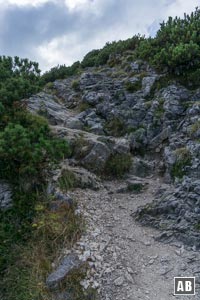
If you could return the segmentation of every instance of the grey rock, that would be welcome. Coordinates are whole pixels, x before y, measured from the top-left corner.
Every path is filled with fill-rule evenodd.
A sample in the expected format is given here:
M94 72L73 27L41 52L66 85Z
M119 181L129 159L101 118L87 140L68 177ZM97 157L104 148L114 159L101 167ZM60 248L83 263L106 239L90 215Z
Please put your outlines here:
M58 289L60 285L67 276L71 271L79 268L80 267L82 263L79 261L78 257L74 254L70 254L64 258L61 262L57 269L52 273L49 275L46 281L47 287L52 290Z
M0 209L5 210L11 207L12 205L12 190L9 184L5 182L1 181L0 182Z
M140 66L139 62L135 61L136 62L132 62L130 65L132 70L136 72L139 72L140 68Z
M104 100L109 101L110 99L109 95L102 92L101 92L90 91L85 94L84 94L83 98L83 102L85 102L89 104L94 106L95 105L96 105Z
M158 78L158 76L156 75L152 75L154 76L148 76L143 78L142 81L142 85L144 97L149 96L153 87L155 83Z
M99 178L93 173L92 173L85 169L80 167L69 167L68 165L68 169L72 171L75 177L76 185L81 188L88 188L94 190L98 190L101 186L101 184Z
M164 130L160 133L150 141L149 145L150 149L155 149L157 147L169 138L171 133L171 129L170 126L168 128L162 129Z
M52 195L55 200L50 202L50 208L52 211L56 211L57 210L64 204L65 205L69 205L67 206L72 207L74 205L74 201L71 197L66 194L64 194L60 192L57 192Z
M128 140L124 139L118 139L115 143L114 148L113 146L113 150L115 153L122 154L126 154L130 152L130 148Z
M98 173L102 171L103 170L108 159L111 153L108 147L104 144L100 142L97 142L93 147L89 153L81 162L82 165L86 168L90 170L94 171Z
M118 277L114 282L115 285L118 286L118 287L123 285L124 281L124 277L120 276L122 277Z
M143 178L147 177L151 175L154 173L155 167L154 162L146 161L142 159L134 157L133 162L130 173L136 176Z
M70 118L70 119L66 121L64 125L72 129L76 129L80 130L83 129L84 124L83 123L81 120L76 117L72 118Z
M58 99L56 97L46 93L42 92L36 95L35 95L24 101L27 105L28 109L33 113L41 114L41 115L46 117L52 125L63 124L68 119L69 115L66 111L65 106L59 103L58 104Z
M169 119L175 119L178 117L183 115L185 111L184 102L187 101L190 96L190 94L185 88L176 86L177 85L172 85L163 90L161 97L163 97L164 101L164 103L163 107L165 111L165 117Z
M160 237L161 241L174 238L182 242L191 247L195 246L198 249L200 249L199 217L200 201L200 197L198 193L195 193L195 191L200 185L200 180L195 180L195 181L188 177L186 177L182 183L178 184L175 190L171 192L164 192L164 195L160 198L158 194L158 200L155 199L152 204L139 208L135 215L137 220L146 225L150 225L154 227L163 229L164 226L166 232L165 236ZM188 193L191 188L193 192Z

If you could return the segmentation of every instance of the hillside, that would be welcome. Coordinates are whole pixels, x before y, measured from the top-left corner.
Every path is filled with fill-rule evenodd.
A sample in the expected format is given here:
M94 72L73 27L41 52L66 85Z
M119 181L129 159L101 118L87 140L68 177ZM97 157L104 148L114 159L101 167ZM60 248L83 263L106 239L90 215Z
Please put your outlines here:
M200 89L199 75L200 65L199 17L200 13L198 9L190 16L185 15L183 19L173 18L162 24L154 40L139 36L123 41L108 44L102 50L94 50L87 54L83 60L70 67L58 66L41 76L37 64L25 60L2 58L0 63L7 72L2 71L1 95L0 170L1 211L0 234L2 242L0 266L3 276L0 285L0 300L67 299L79 300L90 299L145 299L164 300L173 299L173 276L196 276L196 300L199 296L200 226Z

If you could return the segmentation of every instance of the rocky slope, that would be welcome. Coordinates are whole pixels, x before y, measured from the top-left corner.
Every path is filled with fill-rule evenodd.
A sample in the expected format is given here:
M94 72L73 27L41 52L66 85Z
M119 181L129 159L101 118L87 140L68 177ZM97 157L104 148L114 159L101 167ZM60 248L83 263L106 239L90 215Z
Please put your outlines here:
M167 74L158 74L143 61L128 62L125 68L94 68L88 69L80 75L63 80L58 80L46 87L45 91L26 100L27 108L35 113L45 116L49 121L55 134L68 140L73 148L73 156L67 163L69 168L77 171L87 169L86 188L101 186L100 180L93 180L90 172L106 177L109 161L119 165L124 160L130 167L129 174L120 182L104 181L99 191L83 190L75 190L72 194L79 199L81 210L86 213L89 224L94 222L94 229L89 227L85 238L74 250L81 258L89 261L93 270L83 285L87 287L90 283L99 289L102 299L173 299L173 286L165 282L172 282L175 275L183 275L198 276L198 266L200 239L199 229L200 199L200 90L190 90L169 79ZM161 235L153 229L139 227L138 221L145 225L149 225L161 230ZM160 244L158 241L171 242L171 246ZM83 170L79 178L85 178Z

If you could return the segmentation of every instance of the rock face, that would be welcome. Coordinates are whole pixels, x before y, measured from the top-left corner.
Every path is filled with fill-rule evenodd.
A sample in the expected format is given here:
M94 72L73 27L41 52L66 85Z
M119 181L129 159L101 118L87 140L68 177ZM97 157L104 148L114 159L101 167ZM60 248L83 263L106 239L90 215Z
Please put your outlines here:
M195 247L200 250L200 180L191 180L190 178L186 177L181 184L177 185L177 186L173 192L167 192L162 195L162 191L158 194L156 198L159 199L152 203L139 209L135 215L140 222L145 225L150 225L157 228L164 230L164 234L161 235L161 240L173 241L175 238L191 247Z
M65 123L69 116L63 104L59 103L59 99L55 96L48 94L44 92L42 92L38 94L29 98L26 102L28 108L31 112L39 114L46 117L52 125L64 124Z
M0 210L5 210L11 207L12 205L12 192L11 188L9 184L5 182L0 182Z
M96 69L92 68L87 69L80 75L62 80L58 80L53 83L53 95L43 92L26 100L28 108L33 112L43 114L49 121L55 134L68 140L73 148L73 167L80 166L95 173L102 174L109 159L116 154L133 154L133 164L131 168L132 175L143 177L154 175L162 176L166 183L178 183L177 189L181 193L163 196L160 203L157 199L151 208L145 207L138 211L138 219L143 223L162 228L162 219L173 220L173 234L177 236L174 227L180 234L182 222L176 224L175 219L180 213L180 207L186 211L183 218L191 230L190 239L196 235L198 225L193 229L192 217L188 217L187 213L194 214L195 223L199 216L197 211L190 210L192 205L198 208L198 193L191 192L191 196L197 198L185 200L186 195L181 183L185 175L191 183L200 181L200 94L199 89L192 91L174 81L169 81L165 74L157 74L147 63L140 61L127 62L126 67L119 66L111 68L109 67ZM171 213L172 209L164 212L162 206L169 207L176 205L169 199L175 199L179 204L175 209L177 213L172 217ZM182 238L187 240L187 235L181 234ZM156 214L156 220L152 220L152 215ZM166 228L170 227L166 221ZM191 243L188 236L188 245Z

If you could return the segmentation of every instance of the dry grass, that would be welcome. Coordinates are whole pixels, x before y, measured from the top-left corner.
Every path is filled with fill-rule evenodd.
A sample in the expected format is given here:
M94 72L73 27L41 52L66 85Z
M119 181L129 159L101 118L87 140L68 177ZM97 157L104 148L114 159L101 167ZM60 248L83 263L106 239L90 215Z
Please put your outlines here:
M51 271L53 262L60 257L62 248L71 248L74 243L78 240L84 228L84 224L82 216L77 216L75 213L75 207L72 208L67 205L62 205L55 211L50 210L41 205L36 207L38 214L32 225L34 229L33 235L29 241L25 246L21 246L15 249L19 254L15 263L8 268L2 284L4 288L2 300L50 300L52 296L47 289L45 283L47 276Z

